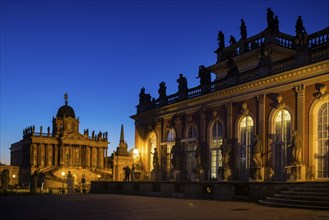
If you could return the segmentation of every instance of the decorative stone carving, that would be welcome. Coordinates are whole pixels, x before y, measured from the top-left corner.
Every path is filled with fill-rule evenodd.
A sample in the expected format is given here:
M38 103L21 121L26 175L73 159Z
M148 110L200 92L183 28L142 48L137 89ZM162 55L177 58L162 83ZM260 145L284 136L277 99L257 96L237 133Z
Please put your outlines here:
M249 110L247 104L248 103L243 103L242 106L241 113L244 115L248 115L249 114Z
M295 86L294 89L295 91L297 96L303 96L304 95L305 87L302 83L301 85Z
M280 109L281 109L285 107L285 102L284 104L282 95L280 95L278 94L276 98L275 108Z
M327 87L324 85L322 85L318 87L318 91L312 95L316 96L315 97L315 98L320 99L324 97L325 96Z
M257 102L259 105L262 104L264 104L264 95L262 94L257 96L256 95Z

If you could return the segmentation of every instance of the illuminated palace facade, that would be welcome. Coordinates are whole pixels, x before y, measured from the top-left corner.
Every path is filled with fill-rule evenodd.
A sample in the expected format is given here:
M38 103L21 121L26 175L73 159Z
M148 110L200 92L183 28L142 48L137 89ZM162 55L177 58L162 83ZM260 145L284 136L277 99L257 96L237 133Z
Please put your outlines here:
M329 151L328 147L329 137L329 94L327 90L329 86L329 27L311 34L307 33L301 17L297 19L295 36L279 32L277 17L271 17L271 9L267 16L267 28L260 33L251 37L247 37L246 26L241 18L241 39L237 41L231 37L229 46L225 46L223 32L219 32L218 37L217 62L209 67L199 66L200 85L193 88L187 88L184 76L180 74L178 90L175 94L167 95L165 83L160 83L159 98L153 99L142 87L136 115L130 117L135 120L135 145L138 149L143 165L144 178L157 180L196 181L240 180L253 181L314 181L329 180ZM215 74L215 80L211 80L210 74Z
M82 173L91 179L92 173L87 171L104 170L106 166L105 159L107 155L108 143L108 136L107 132L100 132L96 134L85 129L83 134L79 134L79 118L76 118L74 110L68 103L67 94L65 94L65 104L59 108L56 116L52 121L52 132L49 126L45 133L41 125L39 132L35 130L35 126L31 126L23 130L23 139L18 142L11 145L11 166L20 166L20 183L25 183L30 181L30 176L36 171L45 175L47 180L57 182L62 178L61 171L67 173L69 170L77 172L77 175ZM78 176L79 181L83 176Z

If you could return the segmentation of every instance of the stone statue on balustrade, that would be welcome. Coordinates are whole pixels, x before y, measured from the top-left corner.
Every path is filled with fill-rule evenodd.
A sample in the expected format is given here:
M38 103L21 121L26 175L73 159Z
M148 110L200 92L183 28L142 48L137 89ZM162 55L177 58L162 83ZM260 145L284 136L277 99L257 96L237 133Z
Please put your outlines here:
M303 21L301 16L298 16L295 27L296 29L295 46L296 44L297 49L301 49L309 47L308 46L308 35L305 28L303 24Z
M239 20L241 21L240 30L241 39L247 39L247 29L244 19Z
M146 94L145 92L145 88L143 86L142 88L139 95L139 104L147 104L151 102L151 98L150 94Z
M218 52L222 51L225 47L225 43L224 34L221 30L220 32L219 30L217 39L219 47L218 48L216 52Z
M200 79L200 84L201 86L208 85L211 83L211 77L210 72L204 65L200 65L202 66L199 66L198 78Z
M187 84L187 80L186 77L183 76L183 74L179 74L179 78L177 79L178 85L178 93L187 93L188 88Z
M229 40L230 44L231 45L232 45L236 43L236 40L234 36L232 35L230 35L230 42Z

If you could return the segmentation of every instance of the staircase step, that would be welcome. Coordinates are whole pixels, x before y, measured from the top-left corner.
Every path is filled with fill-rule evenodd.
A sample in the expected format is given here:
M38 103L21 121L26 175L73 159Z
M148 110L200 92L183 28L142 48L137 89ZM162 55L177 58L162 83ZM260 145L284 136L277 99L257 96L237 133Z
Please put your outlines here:
M260 200L258 203L258 204L267 206L276 207L293 208L311 209L320 210L329 210L329 207L312 206L308 205L301 205L291 204L275 203L264 200Z
M322 188L318 187L314 188L301 187L298 187L294 188L288 189L295 192L314 192L325 193L329 193L329 188Z
M273 196L274 198L285 199L302 200L314 201L318 201L329 202L329 197L310 196L291 195L275 194Z
M329 193L312 192L302 192L286 191L281 191L281 194L284 195L289 195L304 196L319 197L329 197Z
M275 203L286 204L303 205L311 206L328 207L329 209L329 202L319 201L300 200L296 200L283 198L284 199L280 198L266 197L266 201L272 202Z

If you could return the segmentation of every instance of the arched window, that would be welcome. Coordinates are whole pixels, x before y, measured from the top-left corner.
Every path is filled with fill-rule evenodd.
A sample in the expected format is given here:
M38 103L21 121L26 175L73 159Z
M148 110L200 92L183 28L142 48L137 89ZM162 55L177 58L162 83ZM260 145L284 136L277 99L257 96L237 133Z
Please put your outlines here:
M197 146L196 144L198 144L197 139L197 135L198 133L196 128L194 127L190 127L188 131L188 138L189 140L187 144L186 153L187 157L186 162L187 178L192 181L195 177L196 165L195 153Z
M284 168L287 164L287 146L290 141L291 137L291 117L289 112L285 109L280 109L279 111L275 113L274 117L275 135L274 139L275 141L275 146L273 158L274 158L274 179L281 180L279 179L284 179Z
M253 141L254 131L254 123L253 119L249 116L244 116L241 120L239 124L240 138L240 146L241 144L240 153L240 179L248 179L249 175L250 159L250 146Z
M223 127L221 123L217 120L213 125L211 129L211 139L210 143L211 143L210 149L211 153L211 178L216 180L218 173L217 171L219 167L222 167L222 154L220 148L223 142L223 135L224 137Z
M173 146L175 145L175 142L176 134L174 129L170 129L167 135L167 143L165 163L166 171L166 175L169 177L170 170L173 168L171 162L173 155L171 151Z
M317 139L318 145L316 154L317 156L317 178L329 178L329 102L325 102L327 103L322 104L318 112L318 122Z

